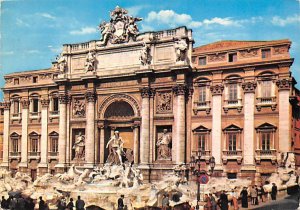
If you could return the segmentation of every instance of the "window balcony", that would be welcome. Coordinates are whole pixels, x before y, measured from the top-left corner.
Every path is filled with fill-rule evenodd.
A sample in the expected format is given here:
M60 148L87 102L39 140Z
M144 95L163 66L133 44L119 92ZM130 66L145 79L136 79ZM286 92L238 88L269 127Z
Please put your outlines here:
M48 162L51 162L51 160L58 160L58 152L54 152L50 151L48 153Z
M197 115L198 111L206 111L207 114L209 114L211 109L210 105L210 101L196 101L198 102L194 102L194 105L193 110L195 115Z
M50 116L58 116L59 115L59 111L50 111Z
M13 113L12 115L12 119L20 119L21 117L21 113Z
M34 160L34 159L39 161L40 159L40 152L28 152L28 159L30 160Z
M272 163L275 164L277 160L276 150L274 149L267 150L263 150L259 149L260 150L256 150L255 159L258 164L259 164L261 160L271 160Z
M238 163L239 164L243 163L242 162L243 157L242 155L242 151L240 150L223 150L223 154L222 159L224 164L226 164L228 160L236 160Z
M18 160L19 163L21 160L21 152L10 152L9 155L9 159L12 160Z
M192 156L198 157L200 152L200 160L203 160L207 163L209 163L209 161L211 157L211 151L209 150L202 150L198 151L192 151Z
M240 112L241 112L243 107L242 104L242 99L236 99L232 100L224 100L224 104L223 109L225 113L227 113L229 109L237 109L239 113Z
M275 111L277 106L276 99L276 97L274 96L272 97L261 97L257 98L257 100L256 107L258 111L260 111L262 107L271 107L272 111Z

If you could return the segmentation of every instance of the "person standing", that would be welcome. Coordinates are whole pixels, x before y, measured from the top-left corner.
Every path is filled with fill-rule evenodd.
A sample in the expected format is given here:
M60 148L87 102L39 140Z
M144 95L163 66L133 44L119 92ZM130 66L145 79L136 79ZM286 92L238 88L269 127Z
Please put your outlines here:
M5 210L8 209L7 205L7 201L3 195L2 197L1 204L1 208Z
M165 194L163 195L162 204L162 210L167 210L169 206L169 198L167 194Z
M74 207L73 198L70 198L70 200L68 204L67 205L67 209L69 210L73 210Z
M224 190L222 190L222 192L220 196L219 203L221 210L228 210L228 199L227 195L226 195Z
M255 205L259 205L259 201L258 196L259 198L259 193L261 193L256 184L255 186L256 194L255 201Z
M272 200L276 200L277 192L278 192L277 187L275 183L272 183L273 187L272 185L271 196Z
M242 202L242 208L248 208L248 194L247 187L244 187L240 194Z
M232 189L231 194L232 200L232 204L234 208L234 210L238 210L239 209L238 204L237 195L234 189Z
M39 210L44 210L45 208L45 203L43 199L42 200L42 196L40 196L39 199L40 199L39 204Z
M217 210L217 203L215 198L211 192L209 195L211 202L212 206L212 210Z
M261 201L264 202L265 202L266 198L266 193L262 184L260 188L261 194Z
M123 210L124 208L124 195L120 195L122 196L118 199L118 210Z
M81 197L79 195L78 198L75 204L76 208L76 210L84 210L85 204L85 203L82 199L81 201Z
M250 190L251 201L251 205L255 205L256 198L257 196L257 192L254 186L252 186Z

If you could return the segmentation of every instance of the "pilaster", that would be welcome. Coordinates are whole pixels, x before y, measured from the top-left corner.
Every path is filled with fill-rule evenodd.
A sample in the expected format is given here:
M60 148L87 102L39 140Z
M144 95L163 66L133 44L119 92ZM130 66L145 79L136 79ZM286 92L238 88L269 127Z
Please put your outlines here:
M40 167L47 167L48 143L48 109L50 100L47 98L42 98L41 101L42 110L41 111L41 131L42 129L41 136L40 148L41 154L41 160L39 166Z
M28 114L30 101L26 98L21 100L22 110L22 128L21 145L21 163L18 165L21 167L27 167L28 161Z
M4 117L3 134L3 160L1 164L1 166L7 168L8 170L9 164L9 133L10 126L9 128L10 122L10 107L11 103L9 101L5 101L4 103L3 101L4 111Z

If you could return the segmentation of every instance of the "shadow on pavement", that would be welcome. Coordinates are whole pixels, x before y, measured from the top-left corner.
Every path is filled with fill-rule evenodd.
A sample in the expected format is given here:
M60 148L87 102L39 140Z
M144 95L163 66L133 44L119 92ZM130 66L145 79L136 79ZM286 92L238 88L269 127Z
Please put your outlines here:
M298 208L299 204L298 199L298 195L290 195L283 199L281 199L277 201L273 201L270 203L266 205L259 207L255 208L251 208L251 209L256 210L296 210Z

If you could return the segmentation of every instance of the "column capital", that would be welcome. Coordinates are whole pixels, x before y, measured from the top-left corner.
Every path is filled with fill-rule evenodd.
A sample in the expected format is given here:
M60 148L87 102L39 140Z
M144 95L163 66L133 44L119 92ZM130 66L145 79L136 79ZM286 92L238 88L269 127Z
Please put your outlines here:
M187 93L189 98L191 98L194 92L194 88L191 86L189 86L188 89Z
M42 97L41 102L42 107L48 107L50 102L51 101L47 98L43 98Z
M63 94L64 93L60 94L59 93L59 98L60 104L68 104L70 99L69 95L65 93Z
M218 84L211 86L210 89L212 93L212 95L222 95L223 89L224 91L224 86L221 84Z
M10 101L6 101L2 103L4 108L4 109L9 110L10 108L11 102Z
M276 81L276 85L278 86L279 90L290 90L292 83L293 82L289 79L280 79Z
M26 98L22 98L24 99L21 99L22 108L24 109L28 109L30 102L31 101Z
M140 88L140 90L142 98L145 98L150 97L151 94L150 91L151 88L149 87L144 87Z
M242 85L242 87L245 93L254 93L257 86L256 82L244 82Z
M87 90L87 92L85 94L86 100L89 102L95 102L96 100L96 95L95 91L91 90Z
M156 92L156 90L152 88L150 88L149 91L149 97L152 98L155 96Z
M181 95L185 95L185 94L187 91L188 90L186 85L184 84L179 84L175 86L172 88L172 89L176 96Z

